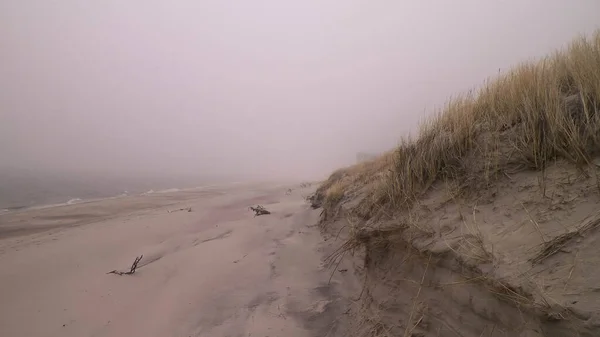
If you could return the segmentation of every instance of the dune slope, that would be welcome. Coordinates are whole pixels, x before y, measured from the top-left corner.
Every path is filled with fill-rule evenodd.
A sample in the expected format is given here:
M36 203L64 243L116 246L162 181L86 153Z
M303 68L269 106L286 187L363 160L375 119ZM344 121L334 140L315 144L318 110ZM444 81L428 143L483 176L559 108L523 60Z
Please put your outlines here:
M339 249L331 258L352 271L344 277L364 285L352 309L355 336L600 336L599 260L600 185L600 31L592 36L575 39L569 47L534 63L525 63L485 84L480 90L456 97L438 114L423 125L417 138L404 140L397 149L373 161L337 171L318 189L313 199L313 207L323 207L320 226L337 238Z

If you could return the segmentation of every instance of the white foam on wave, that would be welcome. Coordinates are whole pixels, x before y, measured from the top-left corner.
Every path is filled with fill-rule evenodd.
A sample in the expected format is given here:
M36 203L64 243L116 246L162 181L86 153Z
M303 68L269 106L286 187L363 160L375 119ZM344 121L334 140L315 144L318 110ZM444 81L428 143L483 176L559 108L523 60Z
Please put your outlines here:
M73 198L66 202L67 205L69 205L81 202L83 200L79 198Z
M168 193L177 192L181 190L177 188L171 188L169 189L162 190L155 192L158 193Z

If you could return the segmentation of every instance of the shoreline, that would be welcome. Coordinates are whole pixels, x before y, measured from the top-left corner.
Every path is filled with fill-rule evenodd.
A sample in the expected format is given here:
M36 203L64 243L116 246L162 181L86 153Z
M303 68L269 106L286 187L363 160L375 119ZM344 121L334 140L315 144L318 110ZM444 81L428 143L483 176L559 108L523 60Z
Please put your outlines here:
M171 188L163 189L155 191L156 190L151 189L144 192L130 194L126 192L117 195L111 196L85 199L81 199L76 197L64 202L32 205L30 206L19 206L4 208L0 209L0 215L9 214L13 214L17 212L21 212L66 206L83 204L108 200L131 197L135 197L156 194L172 193L183 192L216 188L216 189L243 184L252 184L247 182L229 182L231 183L210 184L193 187Z
M293 185L279 182L230 182L232 183L215 184L203 186L178 189L169 189L148 193L85 200L70 204L65 203L23 208L9 212L0 213L0 240L12 237L19 237L46 231L83 225L131 214L143 213L153 209L161 209L175 204L193 200L213 197L250 189L270 191L276 189L288 187Z

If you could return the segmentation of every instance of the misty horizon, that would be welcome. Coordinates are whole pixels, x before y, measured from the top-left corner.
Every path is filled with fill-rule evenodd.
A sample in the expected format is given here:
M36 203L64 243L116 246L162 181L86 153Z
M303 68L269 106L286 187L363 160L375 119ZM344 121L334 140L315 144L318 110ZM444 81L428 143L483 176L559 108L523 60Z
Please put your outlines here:
M238 2L220 1L139 2L28 1L7 0L0 3L0 42L3 52L0 73L0 168L93 172L162 175L214 175L265 178L321 178L337 168L354 163L358 152L383 152L394 147L400 138L416 131L419 122L444 104L448 97L472 89L502 70L561 48L579 34L588 34L600 27L600 2L532 1L482 2L478 1L434 2L299 1L295 2L267 1Z

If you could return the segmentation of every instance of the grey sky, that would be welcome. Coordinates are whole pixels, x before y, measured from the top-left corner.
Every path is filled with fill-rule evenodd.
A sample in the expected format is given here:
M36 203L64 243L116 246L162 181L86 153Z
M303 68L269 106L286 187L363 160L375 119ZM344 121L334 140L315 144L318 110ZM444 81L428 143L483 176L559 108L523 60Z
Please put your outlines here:
M545 54L561 46L580 33L589 33L600 26L600 0L426 1L289 1L275 0L229 1L223 0L145 1L0 0L0 163L11 166L134 171L247 173L271 176L323 174L332 169L352 162L357 151L380 151L391 147L434 107L442 104L448 96L473 87L498 71L520 61Z

